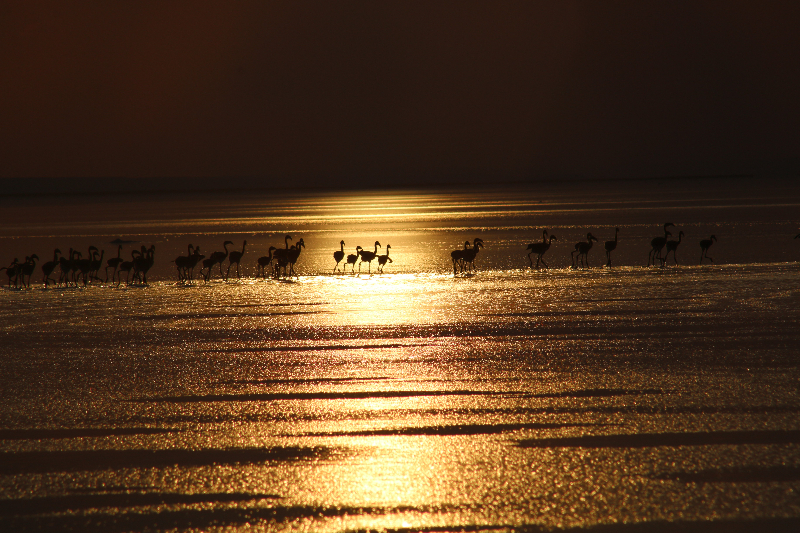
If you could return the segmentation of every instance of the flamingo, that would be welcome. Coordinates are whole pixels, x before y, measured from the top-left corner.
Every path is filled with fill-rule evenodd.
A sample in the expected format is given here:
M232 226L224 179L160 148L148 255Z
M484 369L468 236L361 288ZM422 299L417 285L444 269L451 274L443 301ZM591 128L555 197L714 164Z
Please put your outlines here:
M707 253L709 249L717 239L716 239L715 235L711 235L709 239L704 239L700 241L701 255L700 263L701 265L704 258L709 259L712 263L714 262L713 258L709 257Z
M23 286L24 287L30 288L30 278L35 269L36 261L40 258L35 254L25 258L27 260L19 266L19 270ZM28 279L27 284L25 280L26 275Z
M345 253L344 252L344 247L345 243L342 239L342 241L340 241L340 245L341 249L333 253L334 260L336 261L336 264L333 270L335 273L338 269L339 262L340 263L344 258Z
M61 253L59 249L55 249L53 259L52 261L49 261L43 264L41 268L44 276L44 280L45 288L47 288L48 280L51 280L50 276L54 270L57 265L59 264L58 257ZM53 279L54 284L57 282Z
M178 274L178 280L179 282L186 279L187 274L189 265L192 259L193 249L194 249L193 245L189 242L187 256L179 256L175 259L173 261L176 267Z
M387 261L391 263L393 262L389 255L389 251L392 245L388 244L386 246L386 254L378 256L379 272L383 273L383 269L387 262Z
M613 241L609 240L610 241L605 241L604 245L606 252L607 258L607 262L606 266L609 267L611 266L611 252L615 250L617 246L618 242L618 235L619 229L615 227L615 237Z
M122 244L118 245L118 246L118 253L117 257L108 259L106 265L105 270L106 278L105 282L108 282L108 269L112 267L113 271L111 278L113 282L117 269L123 260L121 257Z
M533 266L531 255L533 254L537 254L537 259L536 268L539 268L539 264L540 260L544 264L545 268L550 268L543 259L543 254L549 250L553 240L557 240L556 236L550 234L549 238L542 242L530 243L526 249L531 251L528 253L531 269Z
M10 288L12 277L15 277L15 286L17 283L16 277L18 270L18 258L14 258L10 265L5 267L0 267L0 270L5 270L8 277L8 285Z
M454 272L454 276L457 275L457 266L460 265L463 272L463 262L464 256L470 245L470 241L465 241L463 249L457 249L452 251L450 255L453 263Z
M462 261L463 266L462 271L469 265L469 271L473 272L475 268L474 262L477 255L479 251L484 245L483 240L479 238L475 238L473 242L472 248L465 250L464 255Z
M588 263L588 253L592 247L593 243L599 240L590 233L587 233L587 242L581 241L576 243L575 248L571 253L573 264L573 268L577 268L582 264L585 268L589 268ZM578 254L576 263L575 255L576 251Z
M196 265L206 256L200 253L200 248L201 247L197 246L189 258L189 261L187 266L185 280L187 277L189 281L193 281L193 271Z
M301 238L294 246L293 248L290 248L289 253L287 257L289 266L289 277L293 274L298 277L294 271L294 266L296 263L302 250L305 246L304 240Z
M89 280L93 279L99 281L101 280L98 276L99 268L101 267L104 255L104 250L101 250L99 256L95 258L96 250L92 257L91 267L89 274Z
M674 224L668 222L664 224L664 237L656 236L651 241L651 250L648 256L648 267L652 263L654 266L656 257L663 262L661 255L661 251L666 244L668 237L672 235L667 229L667 227L674 227Z
M276 249L274 253L272 258L276 260L276 266L283 262L289 263L285 260L289 253L289 243L292 239L291 235L286 234L284 238L285 242L285 249Z
M351 263L352 267L352 272L354 275L354 270L356 261L357 261L360 256L360 251L364 249L358 245L356 248L356 253L354 254L349 254L347 257L347 261L343 271L346 270L346 265Z
M228 257L228 251L227 246L234 243L231 241L227 240L223 242L224 252L213 252L209 258L203 261L203 267L208 269L206 274L204 277L207 282L210 278L212 269L215 264L219 264L220 272L220 276L222 277L221 263Z
M92 266L93 262L94 253L98 249L94 246L89 246L88 251L88 256L86 259L82 259L82 258L75 263L75 267L74 269L77 274L77 278L75 281L77 287L77 279L83 278L84 283L84 287L87 286L88 276L91 271Z
M371 273L371 261L375 259L377 255L377 249L381 246L379 242L375 240L375 249L371 252L367 250L362 249L359 253L360 257L359 268L359 273L360 271L361 263L368 262L369 270L370 275Z
M268 250L268 256L263 256L258 258L257 262L259 266L258 274L259 274L264 278L266 278L265 271L266 267L272 262L273 256L273 252L277 248L271 245Z
M244 240L243 246L241 252L235 251L231 251L229 255L229 263L225 278L227 279L228 277L231 266L235 263L237 266L236 271L237 275L237 279L240 279L239 266L241 259L245 252L245 248L247 244L247 240Z
M676 251L678 246L681 242L684 232L680 231L678 240L670 240L666 242L666 247L667 251L662 261L662 266L666 265L666 263L669 253L672 252L675 263L677 267L678 264L676 256Z
M121 272L126 272L126 285L129 285L129 279L131 270L133 270L135 264L138 259L137 253L140 257L142 251L136 250L131 250L131 261L123 261L119 266L117 271L117 275L118 281L117 286L121 285ZM112 280L113 283L113 277Z

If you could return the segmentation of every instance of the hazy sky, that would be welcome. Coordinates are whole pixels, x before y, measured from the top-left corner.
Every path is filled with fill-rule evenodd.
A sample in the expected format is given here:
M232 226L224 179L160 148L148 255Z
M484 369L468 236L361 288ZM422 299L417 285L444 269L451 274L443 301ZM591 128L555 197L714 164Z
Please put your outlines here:
M751 1L500 1L138 2L5 2L0 17L0 172L3 177L111 176L121 178L176 176L263 178L264 185L457 182L463 180L517 180L559 176L624 177L748 173L765 170L800 173L800 3Z

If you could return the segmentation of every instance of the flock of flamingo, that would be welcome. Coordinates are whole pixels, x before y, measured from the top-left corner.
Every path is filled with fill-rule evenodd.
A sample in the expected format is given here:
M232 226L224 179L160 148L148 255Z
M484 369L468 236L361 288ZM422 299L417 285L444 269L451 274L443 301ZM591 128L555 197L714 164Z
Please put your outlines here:
M99 276L105 252L91 245L85 258L79 250L72 249L65 255L58 249L54 250L53 259L42 264L41 268L45 289L50 284L66 286L87 286L91 281L114 282L120 286L122 273L126 273L126 285L133 283L147 284L147 274L154 263L155 245L132 250L130 261L121 257L123 244L119 241L117 256L106 260L103 281ZM235 264L237 278L241 278L239 268L247 246L246 239L240 250L227 250L233 241L224 241L222 251L213 252L207 258L198 248L189 243L187 255L173 259L179 283L194 281L194 270L201 263L199 274L206 282L211 279L214 268L218 266L221 279L227 280ZM257 258L257 277L267 278L267 267L272 266L271 276L275 278L297 276L294 268L306 243L301 239L290 246L291 234L284 237L284 248L269 247L268 255ZM388 253L392 246L387 244L383 255L378 254L381 243L376 240L372 251L356 246L354 254L345 255L345 243L342 239L339 250L332 252L335 263L333 272L340 271L339 267L343 260L342 274L350 267L353 275L357 262L361 273L361 264L367 262L370 275L372 261L378 260L377 272L382 273L386 264L393 262ZM676 225L668 222L663 225L664 234L652 238L647 266L655 266L657 260L664 268L671 252L677 266L677 250L685 235L683 231L679 231L677 240L671 239L672 233L667 229ZM451 252L454 276L475 273L475 258L484 244L482 239L476 237L472 242L466 241L463 247ZM6 271L9 286L29 288L39 257L35 253L21 262L16 257L9 266L0 268ZM557 238L545 229L541 241L529 244L526 249L531 268L535 268L532 256L536 256L535 269L541 264L549 268L543 257ZM588 268L588 253L598 239L589 232L586 241L577 242L571 254L572 268ZM614 239L603 242L607 260L605 267L611 267L611 254L618 245L619 228L615 228ZM700 265L706 259L714 261L707 253L716 240L716 235L699 242L701 250ZM53 277L57 266L59 270L58 280ZM223 263L227 260L227 269L223 274ZM800 239L800 233L793 238Z
M677 266L677 250L685 234L680 230L677 240L669 240L672 234L667 228L676 226L672 223L668 222L663 225L664 236L655 236L651 241L651 248L649 252L647 266L655 265L657 259L661 266L665 266L670 253L672 253L674 262ZM572 268L588 267L588 254L594 243L600 241L589 231L586 241L575 242L574 250L571 252ZM548 266L541 257L549 250L553 240L558 240L554 235L548 235L547 230L543 230L543 241L529 244L527 248L531 268L534 267L532 256L536 254L536 269L540 262L547 268ZM616 249L618 242L619 228L615 228L614 239L603 242L607 259L606 266L611 267L611 253ZM711 235L709 239L704 239L700 241L701 254L700 259L700 265L705 258L713 263L713 258L708 255L709 249L717 239L715 235ZM665 248L667 253L661 255Z

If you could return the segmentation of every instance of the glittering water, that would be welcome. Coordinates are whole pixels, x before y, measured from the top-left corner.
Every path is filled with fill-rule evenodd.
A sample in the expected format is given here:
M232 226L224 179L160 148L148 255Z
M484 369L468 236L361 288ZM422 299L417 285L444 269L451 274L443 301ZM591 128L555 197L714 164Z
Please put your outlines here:
M0 291L0 530L49 531L223 530L228 531L537 531L539 527L635 530L638 523L652 529L796 530L800 523L800 328L800 249L797 192L792 188L758 196L734 188L722 196L700 187L689 199L675 193L651 202L647 187L610 193L598 185L587 200L565 190L265 197L180 197L44 200L31 198L6 206L2 245L9 257L95 244L110 253L114 237L137 241L122 248L157 245L150 284ZM189 241L210 252L227 240L248 242L241 280L176 284L169 260L184 252ZM255 259L288 233L307 242L293 280L255 279ZM342 239L350 249L390 243L392 261L381 275L333 274L333 254ZM649 241L667 220L685 232L677 267L645 268ZM485 239L473 276L453 276L449 252L475 236ZM545 256L552 269L531 271L524 249L546 229L559 238ZM591 269L569 270L571 248L589 230L602 239L589 255ZM613 237L613 227L621 228L613 268L604 268L603 241ZM718 262L699 266L699 240L713 233L719 237L710 254Z

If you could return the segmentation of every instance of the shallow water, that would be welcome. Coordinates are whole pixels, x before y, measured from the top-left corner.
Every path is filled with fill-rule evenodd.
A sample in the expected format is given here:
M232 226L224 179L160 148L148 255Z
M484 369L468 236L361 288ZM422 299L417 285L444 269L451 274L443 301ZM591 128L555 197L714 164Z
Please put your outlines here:
M19 217L47 206L48 199L25 199L13 207L1 241L9 256L109 241L116 237L156 244L156 260L148 286L93 283L88 287L0 291L0 526L5 530L58 531L222 530L229 531L536 531L541 527L622 530L796 530L800 524L800 328L800 280L797 195L792 187L756 199L744 185L721 199L700 186L690 202L675 194L649 206L647 186L586 204L557 187L542 194L502 191L284 196L275 207L259 196L193 197L167 213L168 198L122 198L112 208L96 199L74 199L79 214L58 227ZM239 244L249 239L244 279L176 285L169 260L192 242L209 251L227 238ZM699 257L698 240L715 232L714 264L644 268L649 241L666 219L674 222ZM382 275L332 274L332 253L343 238L348 246L390 242L393 260ZM270 245L280 245L285 232L306 241L295 279L254 280L254 259ZM612 268L605 268L602 247L590 251L591 269L570 270L569 248L588 230L607 240L621 228ZM448 252L474 236L485 239L474 276L453 276ZM545 257L553 269L530 270L524 249L546 229L559 238ZM48 212L55 220L75 206L53 201ZM190 216L191 208L218 211L213 222ZM94 204L97 218L82 215ZM129 222L114 227L116 213Z

